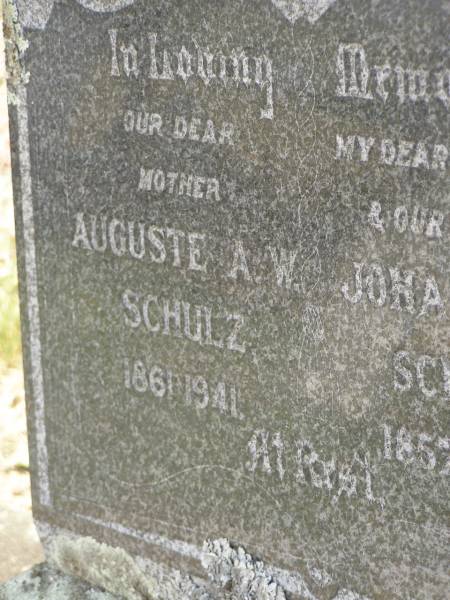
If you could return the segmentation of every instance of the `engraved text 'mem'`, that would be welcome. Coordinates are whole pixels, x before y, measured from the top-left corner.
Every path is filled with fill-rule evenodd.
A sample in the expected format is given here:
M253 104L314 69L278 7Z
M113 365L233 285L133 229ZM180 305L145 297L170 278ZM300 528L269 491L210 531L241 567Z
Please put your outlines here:
M248 87L254 85L264 93L265 104L260 113L260 119L273 119L274 114L273 97L273 82L272 61L266 56L250 57L241 49L233 49L227 56L221 52L213 53L207 47L203 48L194 40L191 52L184 46L176 50L166 48L159 44L157 34L152 32L148 34L145 50L135 42L119 40L117 29L110 29L109 33L111 48L111 76L119 78L125 75L127 79L145 77L151 80L174 81L178 79L187 84L190 79L201 80L206 87L215 83L226 88L231 85Z
M338 82L336 93L340 97L350 97L373 101L377 99L385 103L389 98L394 97L399 105L408 101L414 103L421 101L427 103L432 99L440 101L446 109L450 111L450 69L432 71L419 68L388 64L378 65L369 65L364 47L360 44L352 43L339 45L337 56L336 71Z

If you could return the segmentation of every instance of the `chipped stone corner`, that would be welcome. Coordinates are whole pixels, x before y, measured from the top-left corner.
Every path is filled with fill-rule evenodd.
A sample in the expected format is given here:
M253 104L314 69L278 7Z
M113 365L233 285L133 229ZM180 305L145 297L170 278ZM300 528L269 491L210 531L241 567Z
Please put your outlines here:
M88 537L82 537L68 531L37 521L36 525L50 565L62 572L129 600L286 600L286 595L282 585L271 572L271 568L249 554L241 547L234 547L225 539L209 540L204 543L201 554L201 564L205 571L204 579L193 578L188 575L153 562L146 558L130 555L120 548L114 548ZM315 598L307 594L304 598ZM299 592L299 588L291 591Z
M203 548L203 555L202 564L212 582L222 589L230 592L233 599L240 600L287 600L284 590L267 569L262 561L255 559L241 547L233 548L226 539L205 541Z
M291 599L320 600L324 597L321 590L317 596L310 586L311 581L319 589L332 583L331 575L314 568L314 577L310 577L310 583L298 572L288 571L267 563L251 555L242 547L231 543L225 538L205 541L199 552L198 558L204 570L204 577L194 577L141 556L130 555L121 548L115 548L88 537L84 537L64 529L34 520L50 566L75 578L83 580L114 595L130 600L286 600ZM332 600L371 600L364 596L346 589L339 589Z
M211 586L206 583L197 583L187 576L174 571L168 572L144 559L133 558L123 550L100 543L91 538L60 534L53 539L48 546L48 562L55 568L74 577L84 580L111 593L130 600L226 600L288 600L284 589L263 562L254 558L241 547L234 547L225 539L204 542L202 563Z
M50 547L49 561L53 566L62 571L122 597L128 600L156 600L156 582L140 570L133 559L124 550L106 545L88 537L75 539L64 536L58 536L53 542Z
M287 600L291 598L306 600L320 600L324 595L318 596L312 592L307 582L300 573L287 571L265 563L249 554L241 546L233 546L227 539L207 540L203 546L203 552L202 565L211 581L221 590L229 592L231 600ZM322 588L332 583L331 575L316 568L311 568L314 575L313 579L318 587ZM341 589L333 596L332 600L371 600L366 597L346 589Z
M196 580L185 574L143 557L131 555L121 549L100 543L89 537L84 537L64 529L36 520L34 520L49 564L60 571L74 577L84 580L90 584L104 589L112 594L131 600L223 600L223 595L217 595L210 590L206 581Z
M20 103L19 96L19 87L27 84L29 79L29 74L26 69L24 63L24 56L29 45L24 33L22 25L19 16L19 11L16 0L2 0L3 24L7 81L8 104L18 105Z

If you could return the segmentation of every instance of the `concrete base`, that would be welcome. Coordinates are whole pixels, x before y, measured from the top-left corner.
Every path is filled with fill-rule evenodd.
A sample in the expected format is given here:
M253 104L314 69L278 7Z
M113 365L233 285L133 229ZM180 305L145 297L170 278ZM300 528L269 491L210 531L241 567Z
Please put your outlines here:
M120 600L120 597L91 586L87 583L75 578L62 573L45 563L41 563L30 570L20 575L4 584L0 585L0 600Z

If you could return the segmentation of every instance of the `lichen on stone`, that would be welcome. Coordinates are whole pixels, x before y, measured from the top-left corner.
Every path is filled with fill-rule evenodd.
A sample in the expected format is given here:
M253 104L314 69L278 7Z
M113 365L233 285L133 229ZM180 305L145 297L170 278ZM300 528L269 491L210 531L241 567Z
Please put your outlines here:
M0 586L0 600L119 600L118 597L102 590L93 588L87 583L64 574L49 566L47 562L36 566L32 569L19 575Z
M18 9L15 0L2 0L4 37L7 77L8 83L8 104L18 104L18 96L16 91L19 85L27 84L29 78L29 74L24 65L24 56L29 44L24 35L22 26L19 17Z
M263 561L255 559L241 547L233 548L226 539L207 540L203 546L204 556L202 564L212 582L225 590L229 591L233 600L286 600L286 596L282 588L267 571Z
M203 585L199 585L189 576L174 570L169 571L156 563L151 563L151 569L148 568L149 563L147 564L146 572L150 572L154 577L156 581L156 600L223 600L223 594L218 595L211 592Z
M50 561L58 568L67 573L85 580L110 592L121 596L127 600L157 600L155 592L156 586L152 578L145 575L137 566L135 562L124 550L99 543L90 538L71 539L61 535L55 539L50 550Z

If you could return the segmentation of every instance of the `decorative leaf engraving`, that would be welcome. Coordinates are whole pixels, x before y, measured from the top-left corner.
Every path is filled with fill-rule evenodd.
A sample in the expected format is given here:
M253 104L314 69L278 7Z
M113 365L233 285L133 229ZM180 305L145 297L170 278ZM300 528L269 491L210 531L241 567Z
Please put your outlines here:
M55 0L7 0L16 4L18 11L20 21L23 27L30 29L45 29L55 2ZM132 5L136 0L77 0L78 3L86 8L96 12L113 12Z
M10 0L10 4L15 4L17 8L19 20L22 26L28 29L44 29L48 21L54 4L54 0Z
M273 4L278 8L291 23L295 23L300 18L306 18L311 23L316 22L337 0L272 0Z
M305 18L311 23L315 23L337 0L272 0L273 4L277 7L290 22L294 24L299 18ZM50 16L55 0L8 0L16 3L19 12L20 20L23 26L30 29L44 29ZM136 1L134 0L76 0L79 4L93 11L103 13L116 11L131 5Z
M96 12L113 12L131 5L136 1L134 0L77 0L81 5Z

